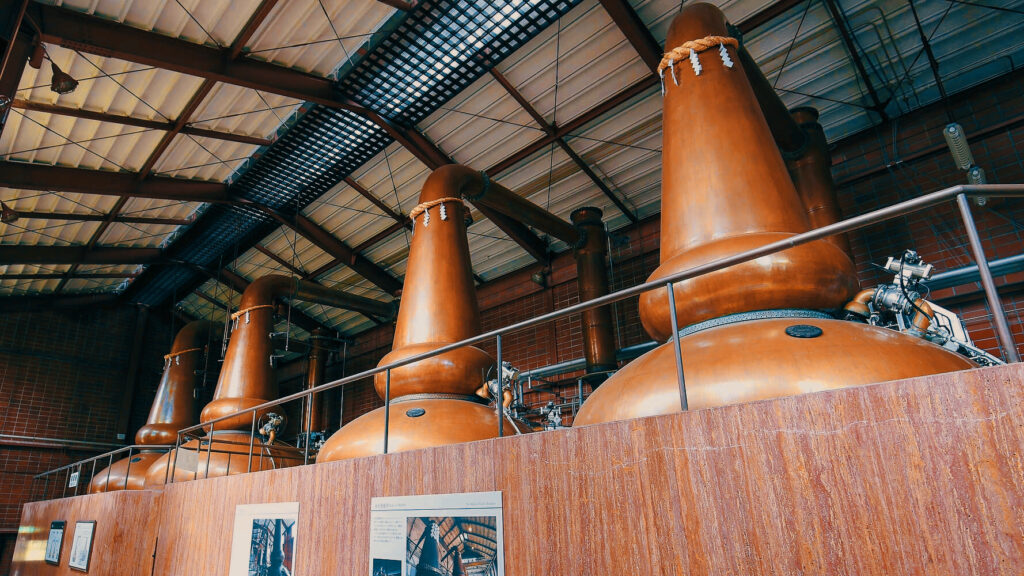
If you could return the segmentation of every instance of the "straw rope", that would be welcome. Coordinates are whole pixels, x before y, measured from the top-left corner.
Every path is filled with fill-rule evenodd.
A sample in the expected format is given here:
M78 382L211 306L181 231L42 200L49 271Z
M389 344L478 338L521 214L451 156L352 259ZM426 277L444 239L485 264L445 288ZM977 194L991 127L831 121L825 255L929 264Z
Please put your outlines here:
M259 309L268 308L276 308L276 306L269 304L264 304L260 305L257 305L242 309L236 312L231 315L231 320L233 321L245 314L251 311Z
M689 57L692 52L699 53L712 48L728 45L738 49L739 42L736 38L724 36L708 36L700 39L688 41L670 51L665 53L658 67L658 73L663 74L664 70L673 66L675 62L679 62Z
M425 202L418 205L411 210L409 214L409 217L414 220L422 213L434 206L447 202L457 202L465 206L464 202L461 198L451 197L444 197L434 200Z

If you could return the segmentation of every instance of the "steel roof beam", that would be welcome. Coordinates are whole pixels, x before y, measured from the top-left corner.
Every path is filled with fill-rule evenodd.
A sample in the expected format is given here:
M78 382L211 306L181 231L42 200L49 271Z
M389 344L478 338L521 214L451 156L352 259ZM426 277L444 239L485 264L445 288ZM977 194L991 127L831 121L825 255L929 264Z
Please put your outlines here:
M174 123L136 118L128 116L91 111L38 102L34 102L16 98L12 104L15 108L103 122L113 123L155 130L168 131L174 129ZM189 126L183 126L181 133L208 138L264 146L271 144L273 140L251 136Z
M32 246L4 245L0 248L0 265L23 264L144 264L157 262L161 255L161 250L156 248L134 248L112 247L96 248L90 251L84 246Z
M639 221L635 215L611 189L575 151L563 137L556 137L555 141L585 175L589 177L594 184L631 222L635 223ZM554 134L554 128L532 105L505 76L493 67L490 72L495 79L506 91L535 121L547 134ZM608 0L609 3L617 3L612 0Z
M243 57L235 59L231 48L217 49L139 29L61 8L32 3L27 13L41 29L43 41L76 50L170 70L206 79L245 87L330 106L344 108L359 113L366 113L365 108L338 96L330 80L269 63Z
M66 273L41 273L37 274L3 274L4 280L39 280L62 279L66 277ZM116 279L133 278L138 275L135 273L78 273L71 276L74 279Z
M5 161L0 161L0 186L16 189L71 192L114 196L215 203L230 203L231 199L228 194L227 185L219 182L209 182L161 177L150 177L140 181L133 173L104 171Z
M402 289L402 282L380 267L357 252L317 224L302 214L290 214L263 206L258 206L262 211L272 217L281 224L291 229L301 235L309 241L388 293L393 295Z
M25 219L59 220L76 221L103 221L107 218L106 214L53 213L49 212L17 210L18 217ZM174 226L192 224L193 219L182 218L142 217L132 216L117 216L113 222L136 224L172 225Z

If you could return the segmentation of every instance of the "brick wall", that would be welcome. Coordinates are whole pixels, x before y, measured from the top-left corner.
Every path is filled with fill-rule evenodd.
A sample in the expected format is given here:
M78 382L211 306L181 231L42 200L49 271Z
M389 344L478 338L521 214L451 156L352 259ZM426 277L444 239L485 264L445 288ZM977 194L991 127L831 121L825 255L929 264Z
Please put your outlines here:
M852 216L966 181L966 175L956 169L943 139L942 128L948 123L943 106L932 105L899 120L894 128L889 126L855 136L833 145L833 168L844 216ZM1024 91L1019 90L1024 73L1015 73L952 99L952 112L968 134L976 162L986 170L990 183L1024 183ZM861 281L865 286L891 280L891 275L881 274L873 267L911 247L941 271L973 264L956 207L951 204L858 231L850 237ZM484 331L497 328L577 303L575 264L565 253L552 261L546 289L529 279L542 268L537 265L482 285L478 291ZM574 316L503 337L503 357L524 371L583 356L579 317ZM660 221L655 217L614 234L612 291L643 283L658 264ZM1024 202L993 199L973 212L990 260L1015 255L1024 250ZM990 315L978 283L937 291L931 298L960 314L976 343L988 351L999 354ZM1020 348L1024 351L1024 272L998 278L1005 311ZM360 369L372 368L390 348L391 327L377 327L357 336L349 366ZM617 339L620 348L649 341L639 322L636 297L616 304ZM536 407L550 401L569 402L577 396L576 382L580 372L557 376L548 389L527 394L527 403ZM368 383L346 391L346 420L383 405ZM494 342L481 346L494 356ZM562 417L571 423L571 413Z
M29 498L34 475L101 452L104 448L88 450L69 442L121 443L117 437L128 375L128 366L135 336L137 309L131 307L54 312L6 312L0 316L0 541L0 574L6 574L15 530L19 522L21 504ZM138 384L128 424L129 440L145 421L162 370L162 355L169 350L173 328L154 314L148 314L146 336L143 342Z

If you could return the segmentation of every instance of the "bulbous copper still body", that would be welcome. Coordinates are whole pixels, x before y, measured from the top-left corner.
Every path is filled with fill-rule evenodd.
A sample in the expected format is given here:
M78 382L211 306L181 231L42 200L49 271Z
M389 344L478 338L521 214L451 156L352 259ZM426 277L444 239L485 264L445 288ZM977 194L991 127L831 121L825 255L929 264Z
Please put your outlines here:
M807 154L817 155L791 164L791 178L747 77L760 71L743 69L721 11L708 3L689 4L675 18L668 33L666 58L677 55L664 79L661 263L650 281L816 228L840 217L828 173L812 134ZM832 319L819 311L840 309L857 291L855 269L842 239L809 243L674 285L675 313L682 337L680 344L689 408L701 408L969 368L973 365L963 357L909 335L862 324ZM670 341L624 367L590 396L579 412L573 424L585 424L679 411L681 406L673 345ZM656 340L668 341L672 334L667 288L641 294L640 313L643 326ZM700 45L694 57L674 48Z
M481 333L478 304L471 271L465 219L468 213L461 200L462 195L472 195L488 184L480 174L465 166L448 165L437 169L426 179L419 199L421 203L410 214L414 219L414 229L392 351L381 360L382 365L427 352ZM467 346L395 369L391 372L388 453L490 438L498 436L498 420L494 410L480 403L474 392L482 386L486 373L496 362L480 348ZM318 454L319 462L384 453L384 407L362 416L344 426L329 439ZM385 398L387 374L378 373L374 382L378 396ZM505 433L516 433L514 421L505 420Z
M165 358L165 369L146 423L135 435L136 445L168 445L175 443L177 431L196 422L196 408L194 392L197 381L196 371L202 368L210 336L215 333L216 324L203 320L189 322L176 334L171 351ZM145 478L150 467L161 457L161 453L141 451L131 456L118 461L95 475L90 483L89 492L94 493L125 489L135 490L144 488Z

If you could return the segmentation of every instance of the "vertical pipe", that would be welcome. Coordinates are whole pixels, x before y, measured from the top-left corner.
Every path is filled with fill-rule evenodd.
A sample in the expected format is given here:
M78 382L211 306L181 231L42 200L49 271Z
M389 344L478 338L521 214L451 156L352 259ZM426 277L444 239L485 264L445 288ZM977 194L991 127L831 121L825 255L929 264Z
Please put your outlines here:
M384 431L384 440L383 453L388 454L388 442L390 418L391 383L391 370L390 368L386 370L385 394Z
M602 219L602 212L598 208L585 207L573 211L570 217L580 235L580 240L574 251L577 268L577 281L580 301L587 301L609 293L607 266L607 242ZM587 374L596 374L587 379L595 387L607 377L607 372L617 369L616 348L610 306L599 307L582 312L582 322Z
M674 344L675 360L676 364L681 410L688 411L688 401L686 391L679 333L676 315L670 312L672 334L672 340ZM666 286L668 293L668 303L670 311L676 310L673 285L670 281Z
M249 439L248 460L247 473L252 471L251 469L254 441L256 426L256 411L253 411L252 414L251 433L250 431Z
M497 380L497 388L494 393L495 407L498 423L498 437L502 437L504 428L503 425L503 405L502 382L502 341L500 332L496 337L496 354L497 372L496 376Z
M318 328L313 331L311 339L311 347L308 359L306 390L310 390L323 383L327 354L324 344L325 330ZM325 428L325 420L322 412L323 396L318 400L316 394L312 394L306 398L306 407L305 429L306 437L305 442L308 446L310 439L310 435L312 431L322 432Z
M997 336L1005 358L1007 362L1020 362L1020 357L1006 319L1002 304L997 291L970 208L969 202L965 194L960 193L957 197L957 204L961 214L973 255L977 265L981 282L992 314Z

